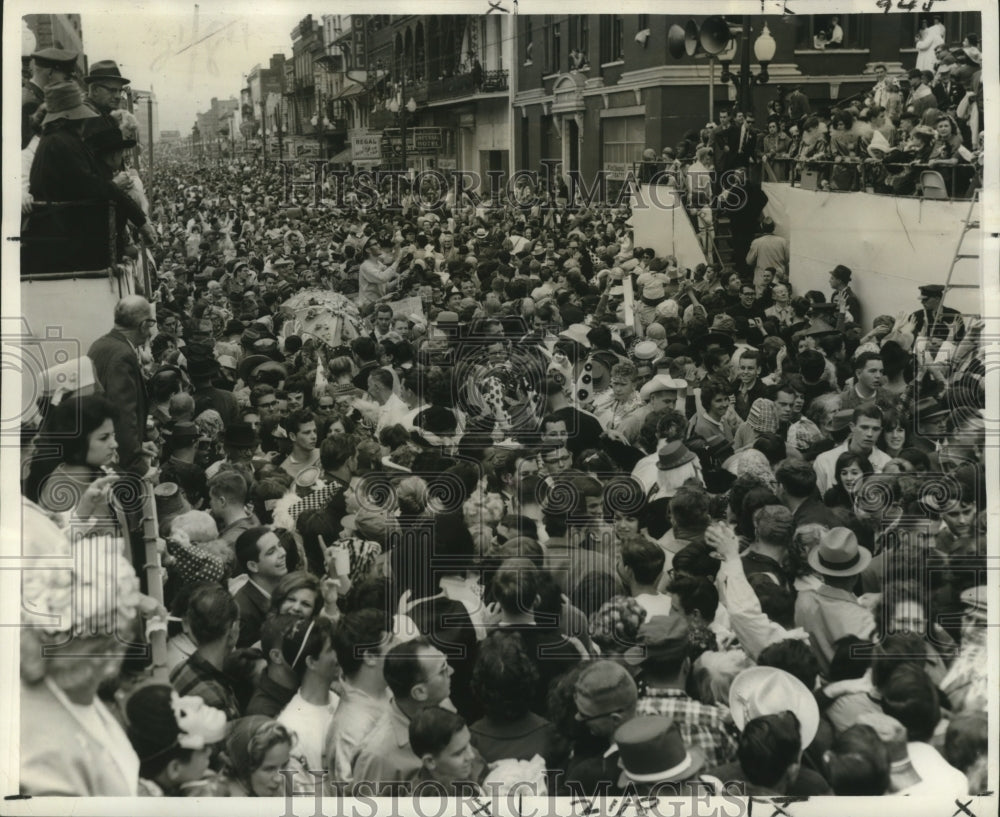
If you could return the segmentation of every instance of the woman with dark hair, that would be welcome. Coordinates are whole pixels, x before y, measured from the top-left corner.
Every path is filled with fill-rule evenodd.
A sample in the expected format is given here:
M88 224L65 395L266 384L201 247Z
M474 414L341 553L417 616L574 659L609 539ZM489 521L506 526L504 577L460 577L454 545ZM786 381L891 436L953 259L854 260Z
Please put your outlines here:
M316 618L323 608L323 598L319 579L311 573L302 570L289 573L281 579L271 595L268 615L279 615L290 614L307 621Z
M98 395L68 398L51 410L33 446L34 451L23 487L23 495L52 512L77 511L77 515L85 519L93 516L110 521L113 517L107 505L111 483L118 477L108 475L106 470L117 462L117 446L114 427L117 411L111 402Z
M830 151L833 161L839 165L834 167L830 177L831 189L840 190L852 190L856 188L858 176L856 166L858 161L859 135L853 130L854 120L850 112L845 110L838 110L831 116Z
M480 644L472 677L472 691L484 708L485 716L470 726L473 744L487 763L508 758L528 760L537 754L548 760L552 752L554 733L552 724L542 716L531 711L530 704L537 696L541 676L525 650L520 635L497 630Z
M884 410L883 415L882 431L876 444L878 448L893 458L899 457L901 451L909 445L910 431L907 427L900 412L895 408Z
M946 114L941 114L935 121L936 138L927 164L946 168L965 164L964 168L949 172L943 172L947 188L951 193L954 179L954 191L964 191L972 174L969 164L974 155L964 145L962 135L954 118Z
M834 471L835 483L826 493L823 498L827 507L834 508L843 508L853 513L855 501L855 492L860 487L865 476L873 473L873 468L868 458L849 451L846 451L838 456Z

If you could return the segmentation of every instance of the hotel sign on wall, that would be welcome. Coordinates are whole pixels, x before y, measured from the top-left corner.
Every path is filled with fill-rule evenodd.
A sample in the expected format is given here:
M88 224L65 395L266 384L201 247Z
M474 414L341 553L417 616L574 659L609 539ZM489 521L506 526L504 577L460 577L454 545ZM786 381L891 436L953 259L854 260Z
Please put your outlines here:
M406 154L435 154L441 150L443 144L441 128L431 127L420 127L406 129ZM397 158L402 156L402 137L399 129L385 129L382 133L382 157L387 158Z

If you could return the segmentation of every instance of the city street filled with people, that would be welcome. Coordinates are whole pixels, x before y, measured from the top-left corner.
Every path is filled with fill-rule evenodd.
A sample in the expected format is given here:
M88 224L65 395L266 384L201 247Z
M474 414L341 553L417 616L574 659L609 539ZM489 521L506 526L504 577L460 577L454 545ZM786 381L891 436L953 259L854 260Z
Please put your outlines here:
M215 157L158 145L151 175L137 173L135 117L110 101L128 82L113 59L95 61L79 83L53 48L34 59L41 96L24 125L23 213L70 225L61 263L71 262L88 231L38 203L115 201L114 263L134 285L108 312L90 315L98 338L85 347L91 387L42 401L38 419L22 430L22 556L81 556L74 566L24 571L23 615L56 617L21 631L20 792L25 795L219 797L482 795L502 791L573 798L608 794L963 797L987 791L988 698L986 552L985 321L950 307L942 269L897 296L898 312L880 315L851 288L856 273L832 255L826 288L804 287L765 207L764 181L845 194L921 195L932 168L952 198L971 198L982 183L984 128L980 50L971 36L960 61L948 50L890 78L883 66L870 93L820 111L793 88L757 131L753 114L734 107L671 147L647 146L634 181L672 186L703 241L725 214L734 255L692 265L642 244L629 196L583 203L553 165L497 196L464 194L451 171L378 177L247 152ZM736 188L764 198L736 213L726 205ZM822 47L838 47L834 19Z

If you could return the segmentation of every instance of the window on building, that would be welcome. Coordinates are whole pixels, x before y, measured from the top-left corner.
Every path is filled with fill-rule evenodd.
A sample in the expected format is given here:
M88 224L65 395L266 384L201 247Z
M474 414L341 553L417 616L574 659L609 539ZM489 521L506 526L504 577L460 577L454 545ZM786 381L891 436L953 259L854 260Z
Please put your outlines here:
M521 39L524 45L523 54L523 64L525 67L533 65L532 53L533 51L533 29L530 17L522 17L523 23L523 27Z
M441 145L442 145L440 153L444 156L454 156L456 142L454 129L445 127L447 128L442 128L441 134L442 140Z
M901 18L899 48L914 49L921 23L926 19L930 23L934 16L939 16L945 27L945 44L952 48L960 47L964 37L969 34L981 34L981 14L974 12L967 12L937 13L936 8L933 14L927 15L906 15Z
M530 142L532 130L531 125L531 120L523 115L519 110L511 115L518 115L520 119L521 131L520 138L521 156L520 167L526 169L530 169Z
M602 167L607 173L607 191L609 196L617 196L627 175L642 160L642 153L645 146L645 118L640 116L606 118L602 120Z
M552 55L551 71L557 71L561 70L562 64L562 22L553 22L551 29Z
M605 168L618 170L624 165L626 170L631 168L633 163L641 162L645 143L645 118L641 116L630 116L626 117L610 117L602 120L602 161Z
M796 29L796 50L870 49L870 15L860 14L850 14L844 15L828 14L826 15L795 15ZM757 27L753 26L751 41L759 34Z
M552 15L546 15L543 30L543 42L544 54L543 67L544 73L549 74L554 72L553 62L551 31L553 20Z
M587 15L578 15L569 19L568 66L570 70L582 70L589 67L589 21Z
M600 57L602 63L614 62L622 60L624 56L624 18L620 15L602 15L600 22Z

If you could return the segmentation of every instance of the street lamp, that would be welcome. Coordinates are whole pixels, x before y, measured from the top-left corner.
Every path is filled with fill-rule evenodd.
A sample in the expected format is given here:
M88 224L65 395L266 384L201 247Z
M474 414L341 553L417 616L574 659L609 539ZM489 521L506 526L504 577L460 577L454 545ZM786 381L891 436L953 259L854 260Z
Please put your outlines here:
M412 114L417 110L417 104L412 95L405 104L401 106L400 102L405 96L405 75L401 84L399 96L392 99L387 103L388 109L396 115L398 119L401 138L401 156L402 168L406 174L408 170L406 139L407 117L407 113Z
M320 112L314 114L310 121L316 133L318 142L319 158L324 158L324 135L325 129L330 127L331 123L322 110L322 94L320 100L321 105Z
M754 55L760 64L760 71L755 76L750 69L750 57L749 38L751 33L750 16L744 16L741 28L741 38L733 37L725 48L718 56L723 68L721 79L727 84L730 80L737 86L739 107L743 112L752 111L752 87L756 84L766 84L769 80L767 66L773 61L776 50L776 43L765 21L761 32L753 44ZM740 38L742 42L742 48L740 52L741 62L740 69L735 73L730 72L729 67L735 57Z

